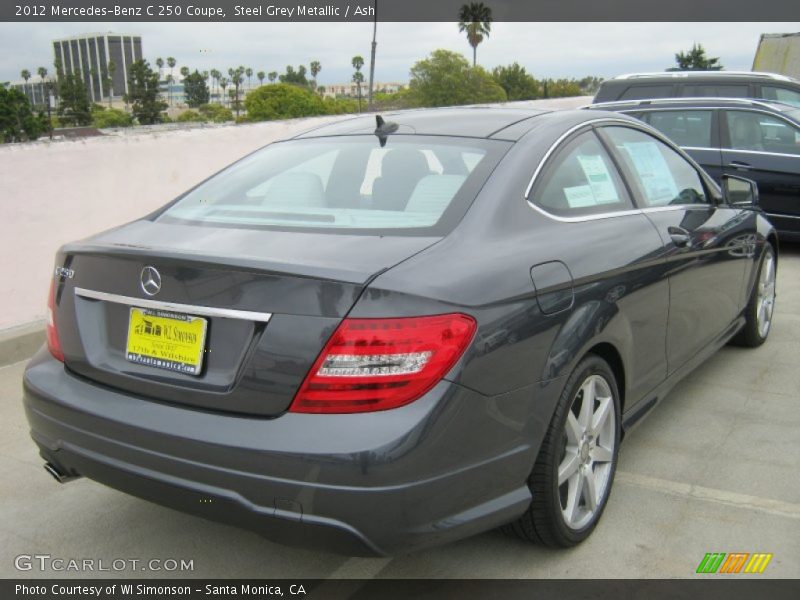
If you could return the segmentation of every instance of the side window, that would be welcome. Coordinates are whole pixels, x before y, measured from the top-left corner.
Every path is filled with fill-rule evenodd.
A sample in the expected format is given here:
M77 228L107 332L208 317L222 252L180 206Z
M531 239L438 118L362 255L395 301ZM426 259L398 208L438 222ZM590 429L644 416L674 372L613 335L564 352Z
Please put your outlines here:
M534 190L531 201L548 212L561 216L570 217L632 209L632 204L614 164L593 132L587 132L577 136L560 149L549 164L545 168L539 183Z
M672 97L673 84L663 84L661 85L633 85L623 92L619 99L620 100L649 99L668 97Z
M682 96L687 97L709 97L746 98L750 96L748 84L684 84L683 89Z
M602 128L634 179L642 197L643 207L657 207L671 205L707 203L706 191L701 177L695 168L679 154L659 140L643 132L630 128L612 126Z
M690 147L707 148L712 147L712 110L685 110L683 111L654 111L650 113L649 123L667 136L677 145Z
M748 111L725 111L725 119L727 123L731 149L744 150L800 155L800 130L786 121L760 112Z
M785 88L773 86L768 86L762 85L761 88L762 94L762 98L776 101L800 107L800 91L792 90Z

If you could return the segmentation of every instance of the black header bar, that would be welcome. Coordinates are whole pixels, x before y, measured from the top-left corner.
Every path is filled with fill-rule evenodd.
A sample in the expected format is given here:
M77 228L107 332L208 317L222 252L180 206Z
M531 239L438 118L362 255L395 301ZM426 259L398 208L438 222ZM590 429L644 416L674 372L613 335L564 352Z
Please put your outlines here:
M375 17L377 3L377 19L383 22L455 22L464 0L162 0L3 0L0 4L0 21L11 22L247 22L303 22L372 21ZM484 4L491 8L494 20L509 22L745 22L800 21L800 1L795 0L484 0Z

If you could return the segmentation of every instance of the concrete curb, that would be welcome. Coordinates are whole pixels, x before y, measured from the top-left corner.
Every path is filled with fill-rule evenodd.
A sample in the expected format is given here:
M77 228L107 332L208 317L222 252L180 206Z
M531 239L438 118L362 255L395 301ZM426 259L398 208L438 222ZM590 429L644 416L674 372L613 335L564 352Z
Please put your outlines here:
M12 364L31 357L45 341L44 321L35 321L19 326L0 330L0 366Z

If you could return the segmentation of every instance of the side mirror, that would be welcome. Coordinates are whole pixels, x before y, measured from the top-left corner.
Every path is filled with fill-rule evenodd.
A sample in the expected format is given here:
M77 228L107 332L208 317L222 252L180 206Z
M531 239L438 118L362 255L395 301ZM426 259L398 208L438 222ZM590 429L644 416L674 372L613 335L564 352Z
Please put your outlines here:
M754 181L744 178L732 175L722 175L722 186L723 196L726 202L731 206L739 208L754 208L758 206L759 202L759 197L757 185Z

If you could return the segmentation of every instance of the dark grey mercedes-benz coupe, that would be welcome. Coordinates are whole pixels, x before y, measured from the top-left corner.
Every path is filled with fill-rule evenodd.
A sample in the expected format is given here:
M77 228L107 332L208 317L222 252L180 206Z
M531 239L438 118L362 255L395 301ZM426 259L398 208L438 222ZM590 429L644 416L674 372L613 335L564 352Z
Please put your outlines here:
M49 300L48 345L31 360L24 377L26 413L47 469L59 482L83 476L167 506L252 529L275 540L356 555L395 554L465 537L500 526L528 540L561 547L577 544L591 534L610 496L621 437L684 376L731 339L753 347L765 342L772 322L777 257L777 235L757 207L757 191L751 181L727 176L721 189L687 155L655 130L632 117L598 111L547 112L504 108L460 108L416 111L344 120L265 147L225 169L150 216L59 249Z

